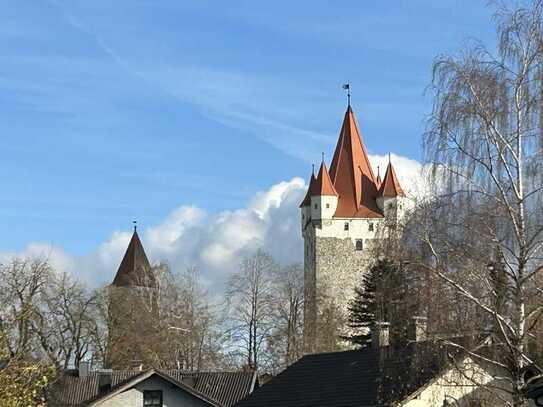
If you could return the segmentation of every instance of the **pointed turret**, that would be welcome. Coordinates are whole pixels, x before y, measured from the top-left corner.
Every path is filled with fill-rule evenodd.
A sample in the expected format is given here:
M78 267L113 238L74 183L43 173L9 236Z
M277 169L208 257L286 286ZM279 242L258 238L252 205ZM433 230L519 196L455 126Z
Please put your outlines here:
M152 288L156 287L156 281L150 264L135 227L133 234L127 249L112 283L113 286L120 287L132 287L136 286Z
M356 217L367 218L382 217L382 213L376 204L377 192L376 181L370 164L366 149L362 141L358 127L351 106L347 107L340 134L331 165L330 174L333 185L339 196L339 200L335 216L340 217Z
M397 177L394 169L389 158L389 163L382 183L379 190L379 195L387 198L394 197L404 197L406 196L400 185L399 181Z
M379 190L382 184L382 180L380 174L380 168L381 167L377 166L377 171L376 184L377 190Z
M312 192L312 196L336 196L338 195L332 183L328 170L323 159L320 167L318 175L315 182L314 189Z
M300 208L304 207L312 205L311 204L311 199L312 191L314 190L316 182L316 178L313 170L312 174L311 175L307 192L303 200L299 206Z

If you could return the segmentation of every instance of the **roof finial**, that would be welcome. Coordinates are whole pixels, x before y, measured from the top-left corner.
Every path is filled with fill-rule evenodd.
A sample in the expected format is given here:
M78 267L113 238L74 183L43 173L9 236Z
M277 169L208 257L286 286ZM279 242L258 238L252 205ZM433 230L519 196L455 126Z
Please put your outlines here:
M351 102L350 84L348 81L347 83L343 84L342 88L347 91L348 105L350 108Z
M312 167L312 172L314 176L315 173L315 165L313 162Z
M324 163L325 155L325 153L323 152L321 152L322 158L322 163Z
M380 167L378 164L377 169L377 177L380 177Z
M388 155L389 161L389 166L391 163L391 155L390 151Z
M134 232L138 231L137 230L137 220L133 220L133 222L132 222L134 226L133 225L134 229Z

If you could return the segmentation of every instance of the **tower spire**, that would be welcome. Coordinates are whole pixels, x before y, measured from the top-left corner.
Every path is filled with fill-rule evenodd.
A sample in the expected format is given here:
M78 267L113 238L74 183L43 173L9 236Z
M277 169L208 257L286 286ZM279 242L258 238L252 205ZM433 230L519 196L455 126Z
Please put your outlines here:
M351 100L350 83L348 82L344 84L343 84L342 88L347 91L348 105L349 108L351 105Z
M112 283L113 286L122 287L138 286L151 288L156 287L156 282L154 274L142 244L136 231L137 225L137 221L133 221L134 227L134 231L122 260Z

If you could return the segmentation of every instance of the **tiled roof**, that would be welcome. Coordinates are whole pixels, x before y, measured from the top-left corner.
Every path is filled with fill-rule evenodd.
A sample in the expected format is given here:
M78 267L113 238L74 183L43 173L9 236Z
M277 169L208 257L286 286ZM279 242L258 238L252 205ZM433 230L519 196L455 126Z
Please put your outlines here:
M152 288L156 286L156 281L146 254L137 232L135 230L113 281L112 285L118 287L140 286Z
M159 372L193 388L198 392L210 399L214 400L221 406L230 407L251 392L256 380L256 374L252 372L187 372L179 370L159 370ZM99 391L99 372L90 372L87 376L79 377L74 374L65 374L54 388L53 392L56 406L68 407L83 406L100 396ZM139 371L128 370L111 372L111 392L135 378L146 373L148 371Z
M379 191L379 195L386 197L395 197L399 196L401 197L405 197L405 194L401 187L391 162L389 162L385 175L384 179L380 187Z
M337 196L337 193L332 183L331 179L324 161L321 164L318 175L316 179L315 186L312 191L311 195L320 196Z
M300 205L300 207L309 206L310 206L311 202L311 196L313 191L315 187L316 180L314 172L312 172L307 192L303 200Z
M435 377L446 364L445 348L429 343L411 343L401 348L386 347L380 352L370 348L359 350L308 355L298 361L236 405L236 407L322 407L357 407L389 405L394 402L404 399Z

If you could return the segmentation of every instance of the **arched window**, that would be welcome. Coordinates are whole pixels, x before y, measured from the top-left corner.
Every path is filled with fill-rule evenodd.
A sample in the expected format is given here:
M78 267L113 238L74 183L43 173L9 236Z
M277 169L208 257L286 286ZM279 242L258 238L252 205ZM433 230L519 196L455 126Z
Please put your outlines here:
M358 251L362 251L363 249L363 240L361 239L356 239L355 245L355 249Z

